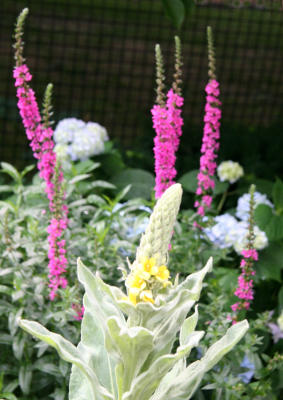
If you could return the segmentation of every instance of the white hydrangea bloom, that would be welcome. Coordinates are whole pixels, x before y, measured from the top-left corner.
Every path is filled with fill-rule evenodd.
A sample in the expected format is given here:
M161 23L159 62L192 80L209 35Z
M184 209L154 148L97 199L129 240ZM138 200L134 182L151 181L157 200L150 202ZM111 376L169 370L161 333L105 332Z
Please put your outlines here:
M227 213L216 217L214 219L216 223L214 226L210 227L204 229L205 234L206 234L210 241L220 248L225 248L230 247L234 244L231 241L227 240L229 233L233 232L237 232L237 228L238 222L234 217Z
M101 154L104 150L104 143L101 139L99 135L97 135L93 132L86 128L84 128L76 132L75 132L72 144L69 147L69 153L73 161L78 160L76 159L85 160L94 155Z
M74 161L79 159L84 160L94 155L101 154L104 150L104 142L110 139L109 138L106 129L98 123L92 122L85 123L81 120L74 118L66 118L59 122L54 132L54 139L57 144L56 149L57 147L58 156L69 156ZM65 147L59 147L61 146L67 146Z
M239 234L237 239L234 243L233 246L235 251L240 255L242 251L247 248L248 242L248 222L244 221L242 221L238 223L239 227L239 231L238 232ZM254 248L257 250L261 250L268 246L268 239L265 233L266 232L261 231L257 226L254 226L254 233L255 237L254 242Z
M236 216L243 221L247 221L249 217L250 203L250 194L248 193L240 197L238 200L236 212ZM255 208L260 204L265 204L271 207L272 208L274 207L272 203L268 200L267 196L258 192L255 192L254 195Z
M73 141L73 137L75 132L85 127L86 124L81 120L74 118L65 118L58 123L55 130L54 131L54 139L56 143L63 144L67 144Z
M95 122L89 122L86 124L86 128L91 132L97 136L102 142L109 140L109 139L106 128Z
M218 176L220 180L220 181L224 182L225 181L229 181L231 184L236 182L238 179L244 175L244 171L242 167L238 162L234 162L230 160L229 161L225 161L220 164L217 169Z
M58 160L62 162L67 161L69 157L68 154L68 145L66 144L56 144L54 148L54 150L56 154Z

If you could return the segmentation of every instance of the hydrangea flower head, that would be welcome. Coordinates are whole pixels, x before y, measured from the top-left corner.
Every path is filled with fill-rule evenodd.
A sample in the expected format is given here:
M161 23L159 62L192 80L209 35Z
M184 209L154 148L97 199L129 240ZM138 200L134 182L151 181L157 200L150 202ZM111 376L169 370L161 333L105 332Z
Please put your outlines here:
M86 125L86 127L89 132L93 132L94 135L102 141L104 142L108 140L109 140L108 134L106 128L95 122L88 122Z
M61 144L67 144L72 143L75 132L76 132L81 129L84 128L85 124L83 121L75 118L65 118L60 121L57 125L55 130L54 131L54 139L56 143Z
M94 155L101 154L104 150L104 142L109 139L106 129L96 122L91 122L85 123L84 121L74 118L66 118L59 122L54 132L54 136L56 143L57 152L62 153L62 156L68 154L73 161L80 159L81 160L85 160Z
M244 171L242 167L238 162L234 162L230 160L229 161L225 161L220 164L217 169L218 176L221 182L227 181L231 183L231 184L236 182L238 180L244 175Z
M219 248L227 248L232 246L231 240L228 235L233 231L233 236L237 236L238 221L234 217L227 213L222 215L214 217L215 224L211 227L207 227L203 230L204 232L212 243Z
M249 217L249 210L250 194L246 193L238 199L237 207L236 212L236 216L243 221L247 221ZM268 199L266 195L259 192L255 192L254 194L255 208L260 204L265 204L273 208L274 206Z
M211 242L217 247L222 249L225 248L233 247L235 251L239 254L241 254L243 250L247 248L248 240L247 238L248 234L248 221L239 221L234 217L227 213L222 215L221 215L214 218L215 224L211 227L207 227L203 230L206 235ZM258 226L254 226L254 248L257 250L261 250L268 246L268 239L265 233L258 228Z

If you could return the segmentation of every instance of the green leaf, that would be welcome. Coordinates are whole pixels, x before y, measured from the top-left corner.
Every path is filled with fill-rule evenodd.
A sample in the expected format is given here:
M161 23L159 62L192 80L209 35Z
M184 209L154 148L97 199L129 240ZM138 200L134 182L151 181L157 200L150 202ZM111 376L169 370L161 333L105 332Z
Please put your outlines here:
M86 160L78 163L74 166L75 172L80 175L82 174L86 174L96 169L100 166L100 163L94 162L90 160Z
M14 188L10 185L1 185L0 188L0 193L7 192L13 192L14 190Z
M19 320L19 326L26 331L39 339L44 341L56 349L58 353L62 359L76 365L87 378L91 392L90 390L88 400L96 400L96 396L100 397L104 399L109 399L113 400L113 397L104 387L100 385L99 381L95 373L92 368L88 366L86 362L82 359L79 350L71 343L58 334L53 333L49 331L37 322L24 320Z
M191 364L173 380L168 381L167 386L161 383L155 393L151 398L151 400L166 400L171 399L186 400L190 399L199 385L205 373L212 368L228 352L239 342L246 332L248 328L248 322L244 320L232 326L221 339L212 345L201 359Z
M183 323L181 327L180 334L180 343L181 345L185 345L187 342L190 334L195 330L198 320L198 308L196 305L195 309L195 313L186 319Z
M219 180L215 178L214 177L215 186L213 190L214 195L222 194L228 189L229 185L229 183L227 182L222 182Z
M195 7L195 1L193 0L182 0L185 7L186 13L187 16Z
M178 182L182 185L183 189L189 192L194 193L196 192L197 187L198 183L197 180L197 176L199 172L198 170L193 170L185 174L180 178Z
M21 175L22 178L29 172L33 170L35 167L35 165L30 165L26 167L25 167L23 171L22 171L20 175Z
M267 236L270 241L278 240L283 238L283 215L275 215L270 207L264 204L260 204L256 207L254 215L255 222L261 230L265 231Z
M182 1L180 0L162 0L163 6L167 15L171 20L176 28L180 29L185 17L185 7Z
M260 229L265 231L265 229L269 223L273 215L272 208L264 204L259 204L256 208L254 212L255 223L257 224Z
M154 185L155 181L154 180L154 176L150 173L141 169L127 169L114 176L111 181L116 185L119 191L123 189L126 185L131 185L131 188L125 196L126 201L127 200L140 197L146 199L150 199L151 195Z
M116 317L112 317L107 320L107 324L109 331L109 335L112 340L108 341L106 336L106 342L105 344L106 348L111 355L120 359L123 364L123 392L128 391L133 380L138 374L140 370L153 348L153 333L142 327L127 328L126 325L122 325L120 320Z
M106 201L100 196L93 194L92 194L87 197L87 202L91 204L96 204L94 205L102 206L106 204Z
M71 185L84 180L90 177L92 175L90 174L80 174L82 175L78 175L73 178L69 181L69 185L70 183Z
M32 376L32 369L31 365L27 365L25 366L21 366L19 370L19 384L24 394L27 395L30 393L30 388Z
M282 313L283 309L283 286L282 286L279 292L278 297L278 304L281 311Z
M159 396L157 392L154 393L155 389L158 387L159 383L161 387L166 386L159 381L165 377L168 372L179 360L187 356L193 347L196 347L203 336L205 332L193 332L187 342L186 346L180 346L175 354L167 354L160 357L154 361L144 373L140 374L137 378L133 380L130 390L123 395L123 400L130 400L159 399ZM170 378L168 382L173 382ZM150 396L153 394L152 398Z
M2 392L4 393L0 393L0 395L3 399L0 400L18 400L18 399L14 394L7 392Z
M283 210L283 182L279 179L278 178L273 186L272 194L272 198L275 206L275 208L278 212L282 212Z
M283 249L281 244L273 243L269 245L269 247L263 250L260 255L259 260L255 265L256 271L256 279L260 279L267 280L271 279L275 280L279 282L281 281L281 271L283 268Z
M5 162L1 162L1 168L2 168L1 172L3 172L11 176L16 183L21 183L21 176L19 172L10 164Z

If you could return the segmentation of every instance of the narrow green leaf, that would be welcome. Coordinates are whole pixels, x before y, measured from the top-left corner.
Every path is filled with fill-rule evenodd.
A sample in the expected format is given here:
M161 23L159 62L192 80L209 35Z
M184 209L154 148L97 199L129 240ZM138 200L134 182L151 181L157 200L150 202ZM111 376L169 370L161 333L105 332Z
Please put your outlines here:
M176 28L180 29L185 17L185 7L182 1L180 0L162 0L163 6L167 15L171 20Z
M11 176L16 183L21 183L21 176L19 172L10 164L5 162L1 162L1 168L2 168L1 172L3 172Z

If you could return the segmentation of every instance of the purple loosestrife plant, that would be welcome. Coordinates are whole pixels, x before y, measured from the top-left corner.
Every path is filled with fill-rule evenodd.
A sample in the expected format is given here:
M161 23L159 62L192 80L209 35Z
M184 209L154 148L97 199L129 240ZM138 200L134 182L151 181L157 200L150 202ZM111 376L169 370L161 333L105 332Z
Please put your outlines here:
M254 220L253 216L254 212L254 199L255 187L253 184L250 189L250 204L249 221L248 244L247 249L243 250L241 254L243 257L241 261L240 266L242 272L238 278L238 285L234 293L238 297L239 301L238 301L231 306L231 308L234 313L231 318L234 324L238 319L237 313L242 310L248 310L252 301L254 297L253 284L253 277L255 274L253 267L254 261L258 261L258 254L254 246Z
M54 152L53 131L50 125L49 119L51 107L51 103L52 85L48 85L45 94L43 114L43 118L41 118L34 91L30 88L29 83L32 77L23 57L23 25L29 9L25 8L20 14L17 21L15 33L15 45L14 43L16 65L13 74L17 90L18 106L30 145L33 151L33 155L38 161L37 165L40 173L40 177L44 179L46 186L45 190L49 201L49 208L52 215L48 230L48 234L49 250L48 254L49 262L49 275L50 299L53 300L59 287L66 287L67 281L64 275L66 271L67 260L65 256L65 241L62 237L68 221L67 219L68 209L64 202L64 194L62 189L63 175L60 165L56 165L56 153Z
M180 138L182 131L183 120L181 116L181 109L184 101L181 95L180 82L181 84L181 47L179 38L175 37L176 50L175 63L175 68L174 81L172 87L168 92L165 101L165 96L163 92L164 86L164 74L163 61L160 46L156 44L156 50L157 94L156 103L151 110L153 122L153 127L156 133L154 140L154 144L155 172L156 176L155 183L155 194L156 198L160 198L164 191L174 183L174 179L177 173L175 167L176 155L179 145Z
M215 71L215 60L213 43L212 32L210 27L207 28L208 46L208 52L209 68L208 73L209 77L209 81L205 89L206 93L206 101L204 121L204 130L201 149L200 168L198 175L198 184L196 192L197 198L195 205L198 214L203 217L205 215L205 211L210 208L212 201L212 197L211 192L215 185L213 178L217 166L216 162L217 152L219 148L220 128L220 124L221 112L220 107L221 103L218 98L220 93L219 88L219 84L216 78Z

